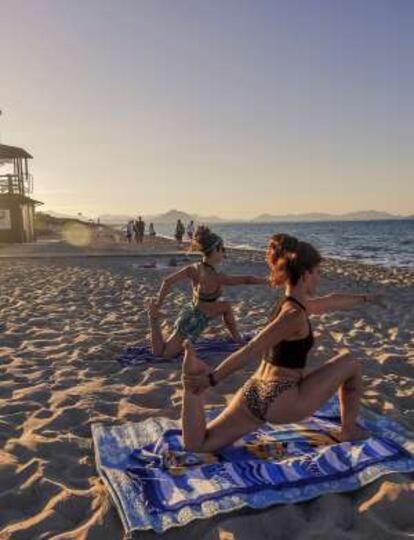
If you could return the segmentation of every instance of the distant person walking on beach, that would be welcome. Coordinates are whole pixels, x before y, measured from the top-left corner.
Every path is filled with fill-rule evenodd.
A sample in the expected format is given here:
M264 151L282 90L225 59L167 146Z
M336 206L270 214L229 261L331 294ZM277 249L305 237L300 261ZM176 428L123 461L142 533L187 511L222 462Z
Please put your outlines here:
M180 245L182 244L182 240L185 232L185 229L183 224L179 218L177 221L177 222L174 235L176 239L178 244Z
M190 341L186 340L183 367L183 380L184 390L182 414L183 441L186 449L198 452L213 452L228 445L268 421L277 424L298 422L312 415L338 390L342 427L337 440L344 441L366 438L367 434L356 424L363 389L360 362L348 351L339 353L323 365L309 372L305 372L307 356L314 344L314 338L308 314L320 315L327 312L354 308L370 304L382 305L382 296L375 294L352 294L336 293L318 298L314 297L319 281L320 254L312 245L285 234L277 234L272 237L268 245L267 258L270 268L270 279L273 287L285 287L285 295L275 307L267 326L254 337L248 344L229 356L212 371L203 361L197 358ZM263 358L256 371L238 391L222 413L211 422L206 423L202 391L219 383L234 372L259 358Z
M223 240L206 226L199 226L195 232L192 249L202 252L203 258L201 262L189 265L163 280L157 299L152 301L149 308L149 314L152 350L154 354L168 358L173 357L182 351L184 339L196 340L203 332L214 318L223 317L225 324L234 340L239 343L243 341L238 331L231 304L227 301L219 300L223 292L223 286L250 284L269 284L268 278L245 275L238 276L221 273L216 268L221 262L224 250ZM165 341L160 328L160 309L165 298L174 285L187 280L192 283L193 297L191 305L184 307L175 323L172 335Z
M156 235L156 230L155 232L154 224L151 222L149 226L149 237L152 244L154 244L155 239Z
M138 220L135 221L135 239L138 244L144 243L143 242L145 230L145 223L142 219L140 215L138 219Z
M127 223L126 228L126 238L129 244L131 243L134 232L134 222L135 221L131 220Z
M149 228L149 236L153 238L156 236L156 233L153 223L150 223Z
M190 242L192 242L195 230L194 222L192 219L187 225L186 232Z
M134 220L134 234L135 242L138 243L139 243L138 236L139 235L138 230L138 221L136 220Z

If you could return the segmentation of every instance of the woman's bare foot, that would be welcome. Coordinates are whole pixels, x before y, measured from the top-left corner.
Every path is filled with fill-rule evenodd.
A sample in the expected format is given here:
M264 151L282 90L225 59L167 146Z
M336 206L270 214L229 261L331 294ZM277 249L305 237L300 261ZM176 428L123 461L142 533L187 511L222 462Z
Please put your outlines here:
M361 428L357 426L355 426L351 429L346 430L342 429L339 434L338 438L341 442L352 441L364 440L370 437L370 432Z

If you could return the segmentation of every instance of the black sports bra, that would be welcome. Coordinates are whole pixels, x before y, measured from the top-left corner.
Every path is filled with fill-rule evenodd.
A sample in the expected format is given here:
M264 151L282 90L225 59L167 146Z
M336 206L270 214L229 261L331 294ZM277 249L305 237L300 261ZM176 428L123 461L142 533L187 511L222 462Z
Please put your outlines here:
M292 369L304 369L306 365L307 356L309 352L314 344L314 337L309 319L308 318L309 332L305 338L294 340L282 340L269 351L264 357L264 361L275 366L284 367ZM275 314L275 318L279 314L283 304L287 301L293 302L306 312L306 308L297 300L290 296L286 296L281 301Z
M220 285L219 285L216 290L210 293L202 292L196 289L194 291L194 300L197 301L197 300L203 302L215 302L222 294L222 289ZM211 269L212 271L216 273L216 269L211 265L203 260L202 264L207 267Z

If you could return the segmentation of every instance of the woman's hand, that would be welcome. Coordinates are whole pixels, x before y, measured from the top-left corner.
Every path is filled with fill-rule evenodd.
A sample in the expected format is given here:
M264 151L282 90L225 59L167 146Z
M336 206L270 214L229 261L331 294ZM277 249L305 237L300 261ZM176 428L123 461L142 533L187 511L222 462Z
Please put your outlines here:
M196 353L190 340L185 340L183 344L184 348L184 356L182 366L182 383L185 390L195 394L199 394L206 389L209 385L208 373L209 369L208 365L203 361L197 357Z
M210 382L208 376L209 371L208 366L204 363L205 370L203 373L195 374L184 374L182 377L182 382L185 389L190 391L195 394L199 394L206 390L210 386Z

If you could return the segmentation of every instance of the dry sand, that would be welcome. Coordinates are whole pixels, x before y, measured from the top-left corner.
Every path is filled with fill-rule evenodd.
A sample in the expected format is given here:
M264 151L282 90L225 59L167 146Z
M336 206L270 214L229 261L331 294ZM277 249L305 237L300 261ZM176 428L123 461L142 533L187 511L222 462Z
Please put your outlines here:
M90 422L108 423L143 420L155 414L179 418L181 398L180 374L175 363L123 369L115 360L124 347L133 346L146 339L148 330L145 308L148 297L156 292L163 276L170 270L143 268L141 258L115 256L85 259L85 250L74 249L69 259L0 259L0 539L101 539L116 540L124 538L121 522L107 492L97 475L91 442ZM388 270L351 263L328 261L321 291L383 292L389 306L386 310L376 307L326 315L312 320L318 343L310 360L310 367L318 365L343 346L349 346L362 361L365 385L364 403L374 410L385 414L414 430L413 361L413 325L414 275L408 271ZM234 539L333 539L408 538L414 535L414 475L392 474L352 493L328 495L302 504L276 506L262 512L242 511L167 532L163 538ZM276 294L259 286L227 289L226 296L233 301L242 332L255 331L265 323ZM224 269L238 273L266 273L262 253L232 251L224 265ZM237 374L210 392L210 404L224 404L255 366ZM166 325L171 324L182 303L188 299L188 288L183 286L170 295L165 306L170 315ZM54 254L51 244L33 253ZM218 322L212 332L224 333L222 325ZM156 538L153 532L138 536L144 539ZM168 242L161 249L176 248Z

